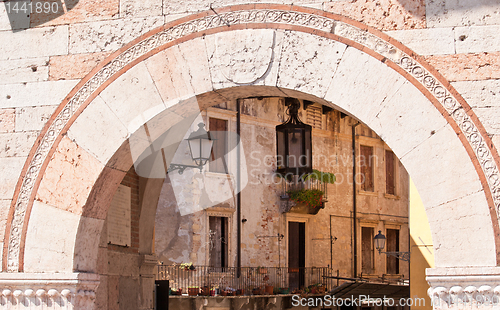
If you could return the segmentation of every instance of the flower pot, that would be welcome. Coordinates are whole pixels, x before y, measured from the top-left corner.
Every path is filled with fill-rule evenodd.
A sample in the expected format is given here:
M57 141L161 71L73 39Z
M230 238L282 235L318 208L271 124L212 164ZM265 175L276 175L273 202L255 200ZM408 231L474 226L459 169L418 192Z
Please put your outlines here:
M197 296L199 292L199 288L197 287L193 287L195 288L188 288L188 295L191 296Z
M210 292L209 288L207 287L202 287L201 290L200 294L198 295L203 296L209 296Z
M245 291L244 289L239 289L236 291L236 295L239 296L240 296L244 295Z
M266 295L273 295L273 291L274 287L269 285L266 285L265 288Z

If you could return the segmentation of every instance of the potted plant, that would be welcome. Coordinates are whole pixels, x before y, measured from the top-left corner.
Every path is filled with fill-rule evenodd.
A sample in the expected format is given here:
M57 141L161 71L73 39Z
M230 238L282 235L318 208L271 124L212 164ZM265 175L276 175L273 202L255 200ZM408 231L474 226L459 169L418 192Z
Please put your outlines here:
M315 189L309 188L302 188L292 187L279 197L283 200L290 200L296 203L289 210L290 212L308 214L317 214L320 209L324 208L324 204L323 197L326 193L322 191L326 189L326 184L334 184L336 178L333 173L318 171L320 170L312 170L314 172L300 176L300 181L305 183L311 180L315 180L323 183L323 190L316 188Z
M273 295L274 290L274 286L272 285L267 285L266 283L265 287L265 291L266 295Z
M192 262L188 263L182 263L180 266L181 269L186 270L196 270L196 269Z
M236 291L236 295L239 296L240 296L244 295L245 291L245 289L237 289Z
M188 295L191 296L197 296L199 293L199 287L197 286L189 286L188 289Z
M318 213L320 209L324 208L323 201L322 202L323 191L315 189L302 189L298 190L291 190L287 192L291 200L295 201L296 203L305 205L305 209L303 209L304 213L314 214ZM298 206L295 211L300 211Z
M257 272L261 274L266 274L267 272L267 268L259 266L257 269Z
M210 292L209 287L207 286L203 286L201 289L201 291L199 295L202 296L209 296Z
M255 295L259 295L261 294L261 290L260 287L254 287L252 290L252 294Z

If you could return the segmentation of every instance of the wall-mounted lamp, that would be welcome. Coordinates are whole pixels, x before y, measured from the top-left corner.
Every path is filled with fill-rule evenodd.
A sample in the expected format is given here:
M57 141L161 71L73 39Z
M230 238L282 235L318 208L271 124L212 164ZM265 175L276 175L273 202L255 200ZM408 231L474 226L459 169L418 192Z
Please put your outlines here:
M179 174L182 174L186 168L199 168L201 173L204 166L210 158L214 139L211 138L209 133L203 128L204 124L199 122L198 126L199 126L198 130L192 133L187 139L190 151L191 156L196 165L171 164L168 169L168 173L179 169Z
M382 252L382 251L385 247L386 239L385 235L382 234L380 230L379 230L378 234L373 238L374 240L376 250L377 249L379 253L381 253L398 258L400 260L409 262L410 260L410 252Z

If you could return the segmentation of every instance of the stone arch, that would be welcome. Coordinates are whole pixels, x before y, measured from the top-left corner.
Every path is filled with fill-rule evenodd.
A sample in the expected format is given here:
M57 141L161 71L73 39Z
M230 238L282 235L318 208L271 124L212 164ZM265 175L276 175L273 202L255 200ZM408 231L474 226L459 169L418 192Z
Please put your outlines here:
M100 233L107 206L104 202L112 196L112 186L105 188L99 184L116 184L131 164L122 156L129 146L127 138L155 115L161 119L171 120L183 113L184 104L193 94L204 108L223 100L248 96L271 95L309 99L337 108L355 116L376 131L398 155L417 185L427 209L436 248L436 264L440 267L463 266L497 266L498 225L497 212L500 201L498 155L483 127L468 105L443 77L407 48L380 32L341 16L293 6L273 5L242 5L222 9L218 14L206 12L189 16L163 26L137 39L113 54L79 83L61 104L42 132L27 161L17 187L9 217L3 255L3 270L34 272L40 271L69 272L76 270L95 270L95 251L89 251L89 265L74 266L78 251L77 243L93 246L92 238ZM62 264L40 263L42 251L57 248L49 243L50 217L65 220L60 230L53 232L65 236L63 250L55 255L61 258ZM241 65L239 61L244 49L254 62ZM91 140L104 135L113 138L102 145ZM91 126L87 123L97 112L99 122ZM138 115L144 115L142 122L131 122ZM314 47L311 55L307 47Z

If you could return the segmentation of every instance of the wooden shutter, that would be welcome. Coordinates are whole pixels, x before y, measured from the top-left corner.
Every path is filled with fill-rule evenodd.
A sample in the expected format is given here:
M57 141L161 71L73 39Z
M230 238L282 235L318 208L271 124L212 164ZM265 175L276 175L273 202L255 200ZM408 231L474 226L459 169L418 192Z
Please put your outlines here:
M373 164L372 160L373 156L373 147L366 146L360 145L360 171L363 177L362 178L361 189L364 191L374 191L373 168Z
M388 194L395 195L395 160L393 152L389 150L386 150L385 153L386 175L386 193Z
M361 245L362 271L363 274L369 274L373 273L373 227L362 227L361 241Z
M227 166L225 160L225 156L227 152L227 120L218 119L214 118L209 118L209 128L211 136L216 139L213 144L212 153L211 159L209 165L209 170L212 172L227 173Z
M323 107L314 105L309 105L306 110L307 120L307 124L311 125L314 128L318 129L322 129L322 121L323 117L322 112L322 108Z
M386 239L387 237L386 243L387 241L386 249L387 247L387 252L399 252L399 230L395 229L387 229L386 232L387 236ZM399 260L395 257L391 256L387 256L386 259L386 265L387 273L390 274L399 274Z

